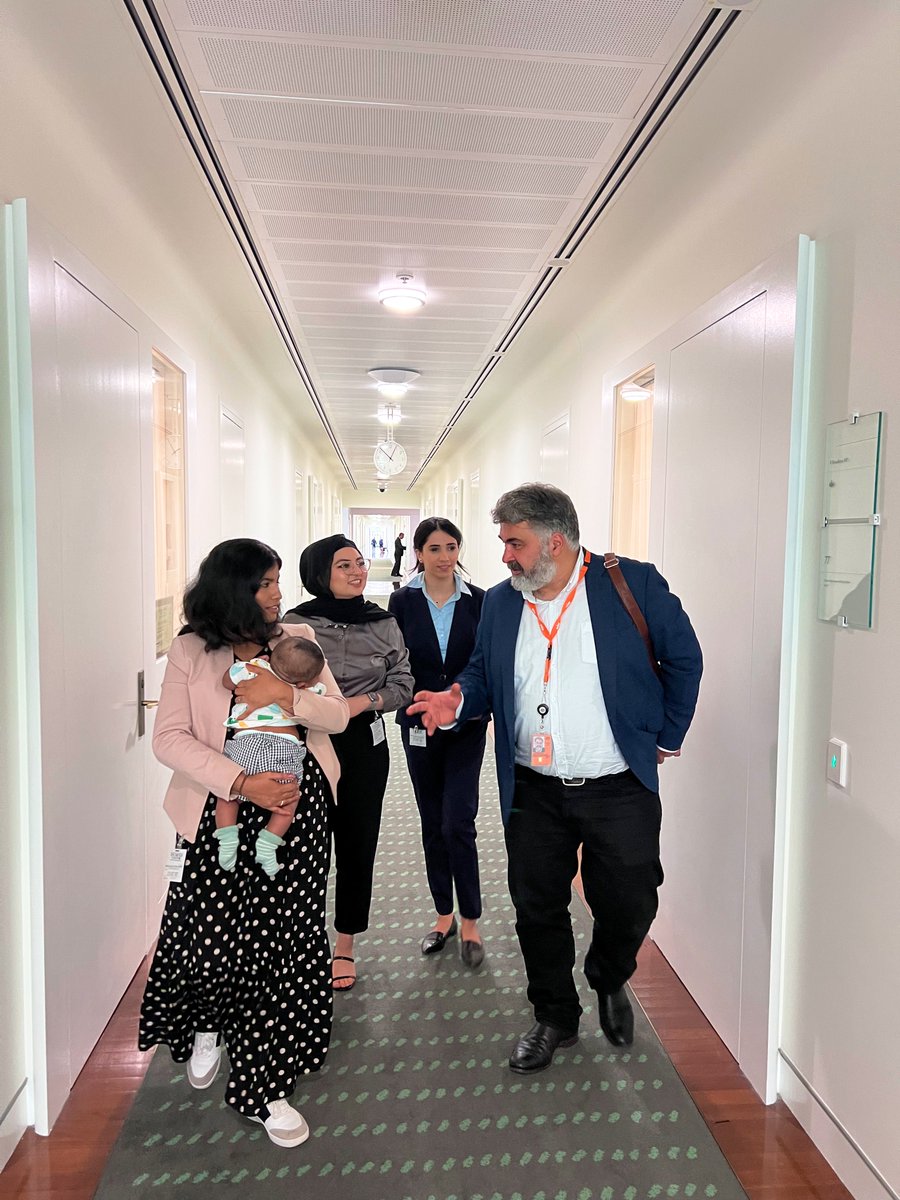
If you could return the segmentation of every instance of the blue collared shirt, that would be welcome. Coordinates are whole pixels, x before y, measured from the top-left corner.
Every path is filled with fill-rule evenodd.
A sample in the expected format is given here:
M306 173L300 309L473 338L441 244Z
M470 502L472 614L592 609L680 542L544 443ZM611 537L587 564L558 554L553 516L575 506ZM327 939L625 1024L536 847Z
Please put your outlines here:
M440 607L434 603L425 586L425 578L424 571L419 571L409 582L406 586L423 589L437 637L441 655L443 661L445 660L456 602L463 593L468 595L472 594L468 586L459 574L454 574L455 589L454 594Z

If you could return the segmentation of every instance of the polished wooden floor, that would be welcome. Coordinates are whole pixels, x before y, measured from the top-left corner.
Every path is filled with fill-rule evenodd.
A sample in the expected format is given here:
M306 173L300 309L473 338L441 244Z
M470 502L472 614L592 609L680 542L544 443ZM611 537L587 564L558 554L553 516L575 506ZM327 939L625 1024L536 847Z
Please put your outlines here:
M853 1200L782 1102L768 1108L759 1101L732 1058L656 947L646 942L632 986L722 1150L751 1200ZM58 1200L91 1200L109 1151L125 1119L150 1059L136 1050L137 1015L146 971L146 963L136 976L78 1080L50 1138L27 1132L0 1178L1 1198L30 1197Z

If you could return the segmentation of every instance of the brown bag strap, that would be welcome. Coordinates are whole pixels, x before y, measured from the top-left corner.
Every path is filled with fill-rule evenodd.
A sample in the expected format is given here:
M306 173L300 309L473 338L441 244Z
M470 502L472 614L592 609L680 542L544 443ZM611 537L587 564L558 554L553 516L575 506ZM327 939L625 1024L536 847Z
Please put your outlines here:
M647 623L622 573L617 556L611 552L606 552L604 556L604 565L615 588L623 604L644 642L651 665L658 678L662 678L658 661L654 651Z

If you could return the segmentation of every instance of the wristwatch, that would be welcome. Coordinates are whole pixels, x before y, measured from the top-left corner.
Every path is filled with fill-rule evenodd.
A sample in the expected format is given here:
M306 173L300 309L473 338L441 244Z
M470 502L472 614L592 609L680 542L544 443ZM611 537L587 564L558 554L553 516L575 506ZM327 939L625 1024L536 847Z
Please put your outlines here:
M369 711L375 711L380 697L378 692L373 691L366 694L370 704Z

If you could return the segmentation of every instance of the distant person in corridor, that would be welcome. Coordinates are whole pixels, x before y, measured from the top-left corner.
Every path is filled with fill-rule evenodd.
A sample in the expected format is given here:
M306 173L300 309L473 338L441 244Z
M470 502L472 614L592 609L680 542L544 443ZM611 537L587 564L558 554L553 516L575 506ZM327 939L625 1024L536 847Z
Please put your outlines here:
M503 494L492 511L511 578L487 591L474 656L448 692L419 691L407 713L420 714L428 732L493 711L498 777L508 856L508 878L536 1024L518 1039L509 1060L511 1069L525 1075L548 1067L558 1046L574 1044L582 1012L573 977L575 953L569 906L579 844L584 892L594 918L592 940L583 964L588 982L597 993L601 1028L615 1046L633 1041L633 1013L624 985L636 968L636 954L656 914L663 873L659 859L660 807L657 764L679 755L696 706L702 667L700 646L682 606L652 564L620 559L621 571L647 623L658 675L636 626L617 593L602 558L581 547L578 518L569 496L551 485L533 482Z
M398 576L401 574L401 565L402 559L405 554L404 534L401 530L397 536L394 543L394 558L391 575Z

